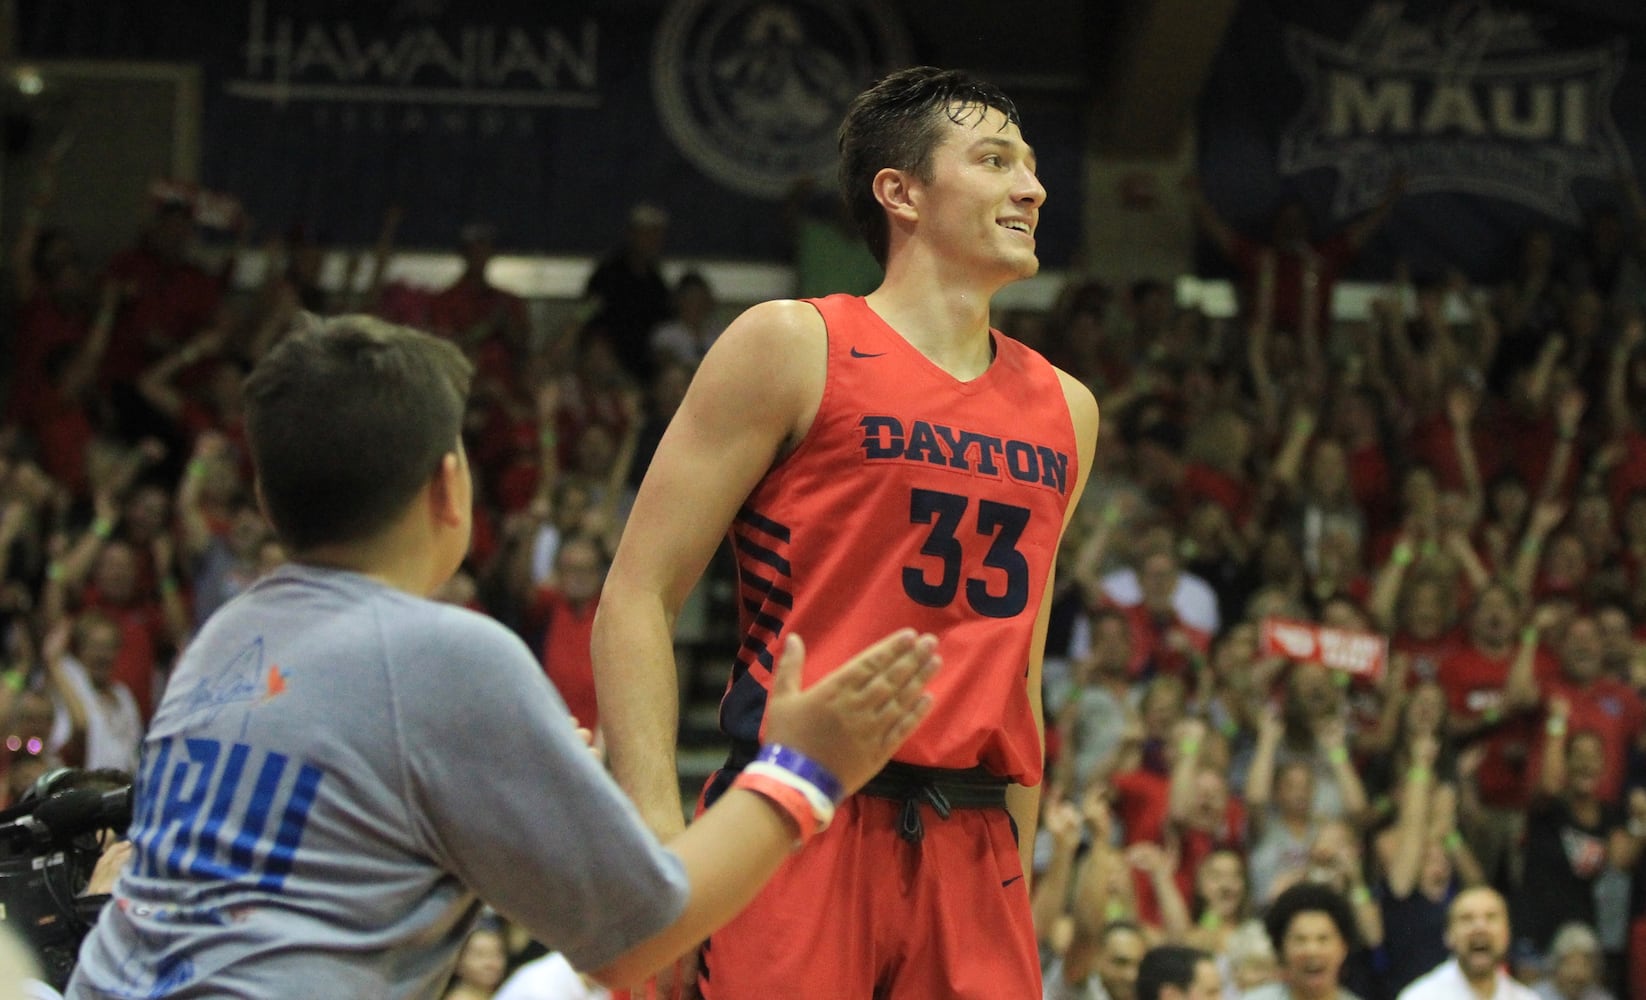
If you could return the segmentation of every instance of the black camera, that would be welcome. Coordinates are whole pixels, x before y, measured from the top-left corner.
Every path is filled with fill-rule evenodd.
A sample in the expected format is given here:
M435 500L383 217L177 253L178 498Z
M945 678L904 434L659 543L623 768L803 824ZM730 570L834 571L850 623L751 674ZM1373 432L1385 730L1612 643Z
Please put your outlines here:
M131 786L67 788L61 780L43 796L26 797L16 805L0 813L0 920L30 945L41 966L44 979L60 989L72 973L81 942L89 932L106 897L85 897L80 894L89 881L103 849L98 834L105 829L125 830L131 819Z

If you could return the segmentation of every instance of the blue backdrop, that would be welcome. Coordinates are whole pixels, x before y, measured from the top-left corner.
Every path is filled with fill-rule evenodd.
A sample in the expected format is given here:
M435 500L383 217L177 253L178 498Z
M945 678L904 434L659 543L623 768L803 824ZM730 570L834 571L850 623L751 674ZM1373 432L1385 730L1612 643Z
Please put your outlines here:
M1478 280L1502 273L1521 231L1537 222L1568 234L1596 203L1621 204L1617 179L1632 174L1646 147L1646 5L1633 0L1533 3L1246 0L1238 11L1199 105L1198 162L1207 196L1238 230L1261 238L1277 203L1295 196L1308 206L1322 234L1373 206L1398 170L1408 178L1408 195L1355 267L1361 276L1385 276L1397 255L1407 257L1419 274L1457 266Z
M449 245L465 221L492 221L504 247L547 252L600 252L616 242L629 204L648 199L671 210L670 253L772 259L786 252L778 202L794 177L832 174L834 129L849 98L887 68L945 57L941 26L911 38L898 4L867 0L554 0L232 0L222 5L155 0L22 5L21 44L27 55L185 60L203 66L203 184L241 196L254 218L267 225L302 224L328 241L368 242L389 205L404 206L403 245ZM1079 221L1081 107L1078 97L1018 96L1054 205L1039 234L1043 258L1050 266L1065 263L1075 247Z

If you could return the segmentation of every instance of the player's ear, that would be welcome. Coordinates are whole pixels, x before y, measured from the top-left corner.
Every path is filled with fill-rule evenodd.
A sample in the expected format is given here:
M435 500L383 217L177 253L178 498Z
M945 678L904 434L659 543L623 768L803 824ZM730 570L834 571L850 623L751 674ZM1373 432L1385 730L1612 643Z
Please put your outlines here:
M892 218L908 222L917 221L919 213L915 193L915 179L911 173L890 167L879 170L870 186L876 198Z

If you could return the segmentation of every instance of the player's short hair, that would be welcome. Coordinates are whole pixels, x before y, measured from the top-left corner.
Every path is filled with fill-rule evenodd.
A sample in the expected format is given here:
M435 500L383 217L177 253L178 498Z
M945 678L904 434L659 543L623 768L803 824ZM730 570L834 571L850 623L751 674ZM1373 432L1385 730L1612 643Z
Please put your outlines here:
M1010 123L1022 125L1015 105L1000 88L959 71L923 66L904 69L884 77L853 100L838 131L840 189L851 217L877 261L885 267L889 248L890 228L886 215L873 190L873 177L886 167L910 172L929 181L932 152L941 141L943 120L961 122L988 109L999 111Z
M355 543L374 536L390 524L437 471L445 455L457 451L472 369L456 345L416 330L359 314L320 319L303 313L299 328L275 346L246 379L246 430L264 508L283 545L297 554L320 545Z

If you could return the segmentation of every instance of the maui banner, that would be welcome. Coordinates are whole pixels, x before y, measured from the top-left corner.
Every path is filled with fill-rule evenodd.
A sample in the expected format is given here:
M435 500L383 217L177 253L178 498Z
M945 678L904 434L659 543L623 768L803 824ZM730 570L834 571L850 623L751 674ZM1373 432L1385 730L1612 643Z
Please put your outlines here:
M449 247L467 222L491 223L505 249L596 254L616 245L630 205L647 200L670 211L669 254L775 259L786 253L781 201L800 177L832 183L836 128L851 97L888 69L944 57L940 28L917 49L899 5L878 0L273 0L235 0L205 6L178 0L89 5L22 5L19 43L29 57L157 59L195 63L203 69L201 185L237 197L263 230L297 224L329 242L369 242L388 207L404 208L403 245ZM1066 263L1079 233L1080 107L1077 100L1050 101L1021 100L1026 129L1060 210L1042 229L1040 244L1048 264Z
M1566 233L1582 225L1585 212L1599 205L1623 206L1621 183L1633 177L1646 143L1646 8L1630 0L1554 3L1489 2L1245 0L1236 16L1208 83L1200 108L1198 161L1204 189L1215 207L1238 229L1256 238L1266 237L1269 216L1282 200L1302 199L1322 236L1377 205L1399 177L1406 191L1387 227L1368 248L1357 269L1365 276L1385 276L1398 253L1421 272L1458 267L1479 281L1501 274L1523 229L1538 224Z

